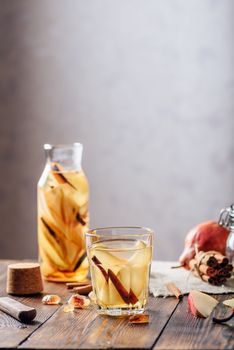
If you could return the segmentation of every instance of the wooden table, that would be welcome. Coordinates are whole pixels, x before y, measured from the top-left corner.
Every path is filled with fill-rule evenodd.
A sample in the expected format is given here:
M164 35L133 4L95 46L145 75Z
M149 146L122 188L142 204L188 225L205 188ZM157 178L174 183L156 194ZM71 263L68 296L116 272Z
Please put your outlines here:
M211 319L197 319L187 312L187 296L179 303L174 297L166 298L150 298L148 307L151 319L149 325L129 325L127 318L114 318L98 316L94 306L84 310L78 310L73 313L64 313L63 305L49 306L41 304L42 295L31 297L17 297L16 299L36 308L38 313L34 322L29 325L22 324L10 316L0 312L0 348L41 349L103 349L107 348L156 349L234 349L234 320L224 325L213 324ZM71 294L66 289L63 283L45 283L44 293L56 293L60 295L64 304ZM0 295L5 296L6 268L9 261L0 261ZM223 316L224 311L220 308L215 314L219 317ZM225 296L218 296L221 301ZM234 296L229 294L230 298Z

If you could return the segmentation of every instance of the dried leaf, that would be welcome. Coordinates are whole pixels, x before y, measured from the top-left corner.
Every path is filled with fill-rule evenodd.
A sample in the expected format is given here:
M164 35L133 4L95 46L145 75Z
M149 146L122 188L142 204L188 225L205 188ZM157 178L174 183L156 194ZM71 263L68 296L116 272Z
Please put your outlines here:
M223 301L223 304L227 307L232 308L234 311L234 298L230 299Z

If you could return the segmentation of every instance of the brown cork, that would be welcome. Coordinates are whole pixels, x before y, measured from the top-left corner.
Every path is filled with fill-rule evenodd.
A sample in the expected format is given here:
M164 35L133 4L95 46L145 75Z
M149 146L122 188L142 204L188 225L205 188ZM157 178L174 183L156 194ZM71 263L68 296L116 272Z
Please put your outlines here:
M8 294L19 295L27 295L34 294L42 292L43 288L42 277L41 278L40 265L37 263L19 263L13 264L8 265L7 278L7 282L6 291Z

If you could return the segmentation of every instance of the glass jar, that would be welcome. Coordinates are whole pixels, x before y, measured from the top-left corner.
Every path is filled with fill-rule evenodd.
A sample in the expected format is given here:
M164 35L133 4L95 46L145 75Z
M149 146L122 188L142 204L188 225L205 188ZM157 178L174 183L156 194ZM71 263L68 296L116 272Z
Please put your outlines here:
M234 266L234 203L227 208L223 209L222 209L220 213L219 224L225 227L230 231L229 235L227 239L226 246L226 256L228 257L230 264L231 262Z
M42 274L47 280L54 281L81 281L86 278L88 271L88 261L86 256L85 243L85 234L88 230L89 224L89 211L88 207L89 197L89 188L87 179L82 169L81 164L83 146L79 143L75 143L70 145L61 145L55 146L45 143L44 148L46 155L46 163L45 168L38 183L38 234L39 256Z

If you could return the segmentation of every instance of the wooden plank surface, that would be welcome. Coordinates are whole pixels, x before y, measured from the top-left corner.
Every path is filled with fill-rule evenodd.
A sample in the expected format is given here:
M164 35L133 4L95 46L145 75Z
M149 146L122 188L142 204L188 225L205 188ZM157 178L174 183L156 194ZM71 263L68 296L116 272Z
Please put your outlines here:
M176 349L226 349L234 349L234 319L225 324L217 324L213 323L211 318L206 319L196 318L191 315L187 310L187 297L184 297L182 302L178 308L176 309L163 333L160 338L155 344L154 349ZM219 305L214 312L215 316L219 318L224 316L224 314L230 314L229 310ZM228 295L216 296L217 299L222 300L234 297L233 293Z
M211 319L197 319L187 312L187 296L180 303L174 298L150 298L149 305L150 323L146 325L130 325L127 318L115 318L98 316L94 306L84 310L80 310L70 313L64 313L63 305L53 306L48 306L41 303L42 295L30 297L16 297L14 298L36 308L38 312L36 319L29 325L25 325L0 311L0 349L6 348L37 349L101 349L112 348L119 349L123 348L142 349L234 349L234 319L223 325L213 324ZM66 289L65 284L45 282L44 294L51 293L60 295L64 304L71 295ZM0 262L0 296L6 295L5 289L6 277L6 268L9 261ZM218 307L214 314L220 317L230 310ZM234 295L228 295L216 296L221 300L234 297Z
M148 325L129 325L127 318L112 318L97 315L95 306L84 310L78 310L73 313L64 313L63 306L48 306L41 303L42 294L39 295L30 297L13 297L16 299L36 308L38 313L36 319L29 325L24 325L8 315L0 311L0 348L24 348L41 349L60 348L64 349L69 348L80 348L84 349L89 348L97 349L112 348L143 348L150 349L165 326L170 316L178 304L178 300L171 298L170 300L150 298L149 310L151 321ZM62 297L62 301L65 303L71 295L66 289L64 284L44 282L44 294L51 293L58 294ZM6 295L5 289L6 281L6 267L11 262L6 261L0 263L0 296Z
M9 348L15 348L22 342L39 327L49 318L53 315L60 306L53 306L49 308L41 303L42 295L41 294L31 297L11 297L37 309L37 315L34 321L30 324L25 325L16 320L10 316L0 311L0 349ZM6 296L5 288L6 284L6 275L7 265L13 261L5 261L0 263L0 296ZM65 288L62 284L48 283L45 282L44 287L44 294L51 293L56 290L59 295L64 299L65 293Z
M165 299L161 298L157 299L150 297L149 312L151 320L148 325L129 325L127 318L114 318L102 316L98 316L94 308L85 310L78 310L74 313L64 313L62 308L57 311L52 317L25 342L21 346L21 348L41 349L42 348L52 349L53 348L64 349L68 348L91 349L122 348L150 349L165 326L170 316L179 302L174 298Z

